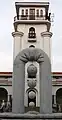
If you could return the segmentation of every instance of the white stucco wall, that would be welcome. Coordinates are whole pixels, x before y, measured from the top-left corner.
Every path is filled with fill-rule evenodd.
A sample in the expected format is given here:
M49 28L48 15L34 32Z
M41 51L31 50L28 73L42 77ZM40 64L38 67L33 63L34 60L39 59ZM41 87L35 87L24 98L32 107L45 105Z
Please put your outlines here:
M16 36L14 37L13 46L13 60L20 51L22 46L20 45L22 45L21 41L21 37L20 36Z
M36 48L40 48L40 49L44 50L43 47L44 46L43 43L44 45L43 38L41 35L41 33L46 31L47 30L47 26L45 25L39 24L41 25L37 25L29 24L31 25L27 24L26 25L24 24L19 24L17 28L17 31L25 33L24 34L24 35L20 37L19 35L19 37L17 36L14 37L14 43L13 52L14 50L13 55L15 56L22 50L29 47L30 45L34 45ZM29 37L28 39L29 28L31 27L34 27L35 28L36 38L36 42L30 42L32 43L28 42ZM47 45L46 44L46 46L47 46Z
M51 61L51 40L50 35L48 35L47 31L46 34L47 32L46 36L43 36L43 49L46 54L47 54Z
M51 37L47 36L43 38L43 36L41 36L41 33L46 31L47 29L47 25L45 24L19 24L17 27L17 31L22 32L25 34L22 36L15 36L14 39L14 45L13 50L14 52L13 53L14 59L18 53L22 50L29 47L31 45L33 45L37 48L39 48L46 52L49 57L51 57L50 53L51 54L50 46L51 46L50 38ZM34 27L35 28L36 38L35 37L36 41L37 42L29 42L27 41L31 38L28 38L29 29L30 27Z
M46 30L46 25L26 25L22 26L24 25L19 25L18 28L18 32L20 30L21 31L22 30L24 34L24 36L22 38L22 49L29 47L32 43L34 45L38 48L42 48L43 50L43 39L41 37L41 32ZM34 27L35 29L36 34L36 38L37 42L33 43L28 42L29 37L28 39L29 28L31 27Z

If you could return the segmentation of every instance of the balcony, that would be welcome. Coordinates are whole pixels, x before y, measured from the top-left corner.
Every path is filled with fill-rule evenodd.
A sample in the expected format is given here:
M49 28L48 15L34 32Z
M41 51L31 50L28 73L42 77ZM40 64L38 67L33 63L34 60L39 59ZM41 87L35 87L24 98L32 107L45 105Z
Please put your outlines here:
M38 17L34 15L27 15L29 16L25 15L18 15L20 16L15 16L14 18L14 22L18 20L46 20L47 19L45 15L41 17L41 16Z
M37 14L36 16L34 15L25 15L21 16L23 15L17 15L19 16L15 16L14 19L14 23L15 31L17 31L17 25L20 24L43 24L47 25L47 31L49 31L51 23L50 18L50 16L47 16L45 15L37 17Z

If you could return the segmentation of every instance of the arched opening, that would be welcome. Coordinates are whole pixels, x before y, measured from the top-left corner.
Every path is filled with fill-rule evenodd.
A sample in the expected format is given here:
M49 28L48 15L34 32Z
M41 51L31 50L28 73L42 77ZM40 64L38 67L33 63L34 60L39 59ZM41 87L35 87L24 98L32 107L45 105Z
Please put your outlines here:
M37 17L39 17L39 9L37 9Z
M40 68L39 74L40 78L40 84L39 88L41 92L40 93L40 101L43 101L41 102L40 103L40 110L38 112L40 111L40 115L41 113L43 114L44 112L44 114L48 113L52 113L52 84L51 80L52 82L51 77L51 65L50 60L48 56L43 50L37 48L29 49L31 48L27 48L23 50L22 50L17 56L14 61L13 74L14 75L13 80L13 95L12 108L12 112L16 113L20 113L21 114L25 113L25 108L24 104L25 96L24 97L25 93L24 95L25 89L25 66L27 62L37 62L39 64ZM48 89L49 85L51 89L50 90ZM45 87L45 83L46 81L46 85ZM16 88L17 85L17 90ZM44 87L45 89L43 89ZM46 89L46 91L44 90ZM32 105L31 103L30 105ZM26 98L27 100L27 97ZM35 110L36 112L36 109Z
M36 105L36 92L34 90L30 90L28 93L28 106L31 106L31 104L34 108Z
M56 99L57 107L59 112L62 112L62 88L61 88L57 90L56 95Z
M29 30L29 36L27 37L32 38L36 38L35 28L31 27Z
M26 12L25 10L26 13L27 18L28 16L28 9L26 9Z
M30 45L29 48L31 47L35 48L35 46L34 45Z
M40 16L43 17L43 10L40 10Z
M7 102L8 97L8 93L6 89L4 88L0 88L0 105L3 99L5 102Z
M21 15L24 16L24 9L22 9L22 11Z

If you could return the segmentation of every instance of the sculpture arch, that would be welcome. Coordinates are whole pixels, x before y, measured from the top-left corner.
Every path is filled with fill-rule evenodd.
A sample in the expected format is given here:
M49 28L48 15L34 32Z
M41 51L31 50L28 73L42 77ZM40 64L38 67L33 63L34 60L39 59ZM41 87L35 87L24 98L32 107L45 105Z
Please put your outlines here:
M51 113L52 111L52 87L51 72L51 67L50 60L46 53L40 49L36 48L27 48L23 50L22 50L16 57L14 61L13 74L13 100L12 111L16 113L23 113L25 112L24 105L24 91L25 75L25 64L29 61L34 61L39 63L40 69L40 111L38 112L43 113ZM50 86L50 90L48 89Z

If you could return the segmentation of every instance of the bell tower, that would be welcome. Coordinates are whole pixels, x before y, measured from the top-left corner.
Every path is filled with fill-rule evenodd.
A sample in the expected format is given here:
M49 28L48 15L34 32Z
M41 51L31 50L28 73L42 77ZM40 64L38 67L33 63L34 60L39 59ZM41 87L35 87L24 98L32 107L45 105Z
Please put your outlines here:
M51 50L50 52L51 41L50 39L52 35L51 31L50 33L51 20L50 22L50 17L51 13L48 12L49 6L49 2L46 0L46 2L43 0L41 1L43 2L17 2L15 3L16 11L16 16L14 18L14 30L15 30L12 34L14 38L14 49L13 56L14 60L15 58L20 51L26 48L30 48L28 47L32 46L36 48L39 48L46 52L49 57L51 57L51 52L50 54Z
M52 34L50 31L51 24L50 17L51 13L48 12L49 8L49 4L48 0L41 0L41 2L17 2L15 3L16 11L16 15L14 18L14 31L12 34L12 35L14 38L13 56L14 64L14 70L13 91L15 91L13 94L13 112L20 113L22 113L27 112L31 110L39 112L40 110L40 113L51 113L52 111L52 91L51 86L52 88L51 79L51 74L50 76L51 70L50 64L51 54L51 38ZM19 91L17 90L16 92L16 88L18 87ZM17 105L15 110L15 106L17 103ZM48 88L49 86L50 90ZM17 93L17 98L16 96ZM48 106L49 103L49 108ZM20 107L21 104L21 109ZM17 102L18 100L18 104Z

